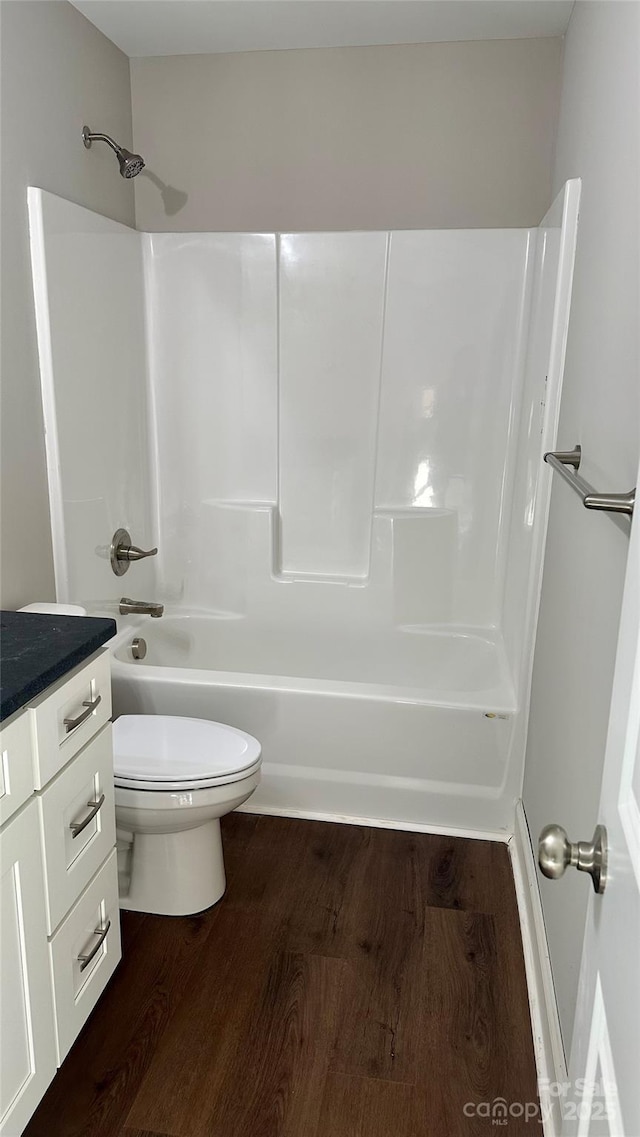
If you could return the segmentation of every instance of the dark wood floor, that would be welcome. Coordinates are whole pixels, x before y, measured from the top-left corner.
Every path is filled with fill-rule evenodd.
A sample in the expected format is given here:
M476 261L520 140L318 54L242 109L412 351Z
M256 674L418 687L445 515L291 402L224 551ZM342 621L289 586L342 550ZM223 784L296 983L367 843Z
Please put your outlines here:
M538 1122L515 1117L499 1127L475 1108L500 1096L510 1103L538 1101L522 951L512 877L505 845L317 822L232 814L222 822L229 884L223 901L203 915L183 919L123 913L123 962L27 1128L27 1137L456 1137L460 1135L542 1133Z

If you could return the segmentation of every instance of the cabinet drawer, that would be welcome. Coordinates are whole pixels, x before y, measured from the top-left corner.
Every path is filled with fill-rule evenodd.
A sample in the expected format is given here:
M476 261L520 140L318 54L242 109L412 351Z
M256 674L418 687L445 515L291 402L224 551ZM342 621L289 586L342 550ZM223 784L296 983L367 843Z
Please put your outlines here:
M0 825L5 823L12 814L27 800L34 790L34 781L30 723L28 715L24 710L0 729Z
M41 789L101 728L111 718L111 698L109 652L104 650L67 675L32 704L28 712L31 717L34 754L34 776L36 789Z
M52 933L115 845L115 827L112 734L112 728L109 722L103 729L47 787L38 798L43 838L43 848L47 897L48 933Z
M77 902L50 941L49 946L56 1018L58 1065L61 1064L113 973L121 956L117 867L116 853L115 849Z

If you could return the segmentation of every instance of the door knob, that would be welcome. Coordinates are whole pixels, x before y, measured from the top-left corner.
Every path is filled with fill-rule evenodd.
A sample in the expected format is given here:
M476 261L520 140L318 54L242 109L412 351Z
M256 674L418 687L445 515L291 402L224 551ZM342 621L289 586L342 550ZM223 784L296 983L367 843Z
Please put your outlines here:
M157 555L159 549L144 550L132 545L130 534L126 529L120 528L114 534L110 548L110 560L112 569L115 575L122 576L128 569L131 562Z
M557 824L552 824L543 828L540 834L538 845L538 862L543 875L553 880L561 878L568 866L576 867L580 871L590 873L596 894L604 892L606 884L607 852L607 838L606 829L601 825L596 826L592 842L571 843L564 828Z

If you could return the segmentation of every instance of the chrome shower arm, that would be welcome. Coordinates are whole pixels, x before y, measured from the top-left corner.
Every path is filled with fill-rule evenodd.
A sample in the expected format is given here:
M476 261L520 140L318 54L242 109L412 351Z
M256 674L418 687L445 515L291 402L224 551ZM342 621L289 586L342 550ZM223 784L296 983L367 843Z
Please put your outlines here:
M91 132L86 125L83 129L83 138L85 147L90 148L93 141L102 141L107 143L114 151L117 154L121 153L121 147L109 136L103 133L97 132Z

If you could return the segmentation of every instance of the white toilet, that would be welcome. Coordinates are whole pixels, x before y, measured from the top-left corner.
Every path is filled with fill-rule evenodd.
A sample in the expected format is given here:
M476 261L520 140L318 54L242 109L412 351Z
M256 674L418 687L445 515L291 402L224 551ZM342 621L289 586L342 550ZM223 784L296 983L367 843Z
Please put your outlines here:
M152 715L124 715L115 721L113 731L116 816L121 884L121 908L156 914L185 915L202 911L220 899L226 887L219 819L250 797L260 781L261 747L255 738L233 727L198 719Z

